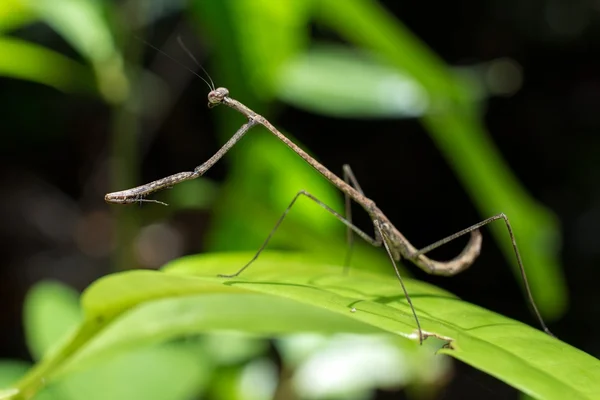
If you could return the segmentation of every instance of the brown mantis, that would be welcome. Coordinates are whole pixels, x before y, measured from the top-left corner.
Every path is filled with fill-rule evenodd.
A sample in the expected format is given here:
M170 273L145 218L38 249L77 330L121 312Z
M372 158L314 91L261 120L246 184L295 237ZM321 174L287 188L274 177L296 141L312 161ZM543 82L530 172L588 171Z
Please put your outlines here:
M303 190L298 192L277 222L264 242L252 259L235 273L218 276L228 278L236 277L249 267L266 247L275 232L300 196L304 196L310 199L326 210L347 226L349 234L353 232L374 246L384 247L391 262L416 322L420 342L424 341L424 334L414 307L395 262L405 259L410 261L428 273L436 275L452 276L468 268L480 254L482 238L479 228L497 220L503 220L510 236L529 302L543 330L550 335L552 334L545 324L532 295L513 231L507 216L502 213L495 215L432 244L421 249L416 249L390 221L376 205L374 201L365 196L349 166L344 165L344 180L338 177L296 145L280 132L265 118L229 96L229 91L225 88L215 88L213 83L212 89L208 96L209 108L223 104L243 114L248 120L210 159L190 172L181 172L131 189L110 193L105 196L105 201L109 203L128 204L139 202L151 202L167 205L161 201L145 199L148 194L167 188L184 181L200 177L210 168L254 126L262 125L346 195L346 209L349 210L350 199L359 204L368 214L374 226L374 238L354 225L351 221L322 202L310 193ZM468 233L472 236L461 254L449 261L443 262L430 259L424 254Z

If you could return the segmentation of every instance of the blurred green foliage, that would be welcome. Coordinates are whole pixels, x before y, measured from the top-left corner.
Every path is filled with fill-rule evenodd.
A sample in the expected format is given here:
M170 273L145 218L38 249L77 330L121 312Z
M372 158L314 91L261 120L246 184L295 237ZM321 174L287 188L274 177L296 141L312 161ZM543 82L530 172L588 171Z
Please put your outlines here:
M239 0L175 2L170 7L180 7L202 36L209 39L213 56L211 74L216 82L229 86L233 96L262 114L275 99L327 115L378 118L418 117L451 165L484 218L502 211L511 218L535 296L544 315L554 319L565 311L567 300L556 252L560 240L556 218L525 191L504 162L486 133L479 110L481 89L465 81L373 0L297 0L286 2L270 0ZM140 41L134 38L164 9L160 1L22 0L4 0L0 5L0 75L41 83L69 93L94 95L113 107L112 158L114 188L132 187L139 182L136 134L139 125L134 111L144 107L143 97L137 91L142 72L139 60ZM212 250L255 250L297 191L304 188L337 209L342 209L340 194L285 147L263 133L245 138L244 143L231 151L229 177L221 187L195 182L173 191L171 213L198 206L185 201L195 192L208 192L204 204L214 209L213 224L207 246ZM113 384L112 398L179 398L205 390L226 391L230 381L224 377L221 389L208 386L201 376L220 362L206 356L207 347L193 340L150 347L101 364L93 375L83 374L60 390L73 398L94 396L98 391L92 376L105 376L100 382ZM320 261L339 264L344 253L343 226L310 203L300 202L276 236L272 246L311 252ZM49 284L33 291L25 313L30 350L37 359L70 327L79 322L76 296L63 287ZM12 37L10 32L35 22L43 22L60 34L82 59L76 61L47 48ZM115 256L116 269L128 269L132 264L133 240L140 227L139 209L115 209L119 247ZM357 266L392 274L384 252L359 243L354 259ZM316 22L348 41L346 47L311 42L309 27ZM223 140L238 128L242 120L226 108L214 110ZM156 382L159 387L147 386L148 392L130 393L134 379L126 371L137 371L136 365L155 366L144 373L144 382ZM498 222L492 229L509 262L515 262L505 228ZM22 363L2 363L2 375L15 378L23 372ZM160 378L168 369L176 380L160 385ZM47 318L53 304L62 311L61 318ZM222 374L237 379L242 375L239 368ZM41 304L35 296L43 297L45 306L37 308L30 305ZM393 99L382 105L382 95ZM230 392L220 398L236 398ZM49 390L42 395L52 398Z

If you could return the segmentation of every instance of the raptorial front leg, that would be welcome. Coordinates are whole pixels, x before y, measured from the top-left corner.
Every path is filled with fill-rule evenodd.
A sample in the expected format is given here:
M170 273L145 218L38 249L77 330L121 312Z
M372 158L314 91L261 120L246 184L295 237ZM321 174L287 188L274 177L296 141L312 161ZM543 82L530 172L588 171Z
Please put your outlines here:
M353 224L337 212L314 196L310 193L304 190L298 192L278 220L266 239L251 260L239 270L232 274L219 274L218 277L231 278L236 277L249 267L259 256L266 247L273 236L289 212L300 196L305 196L316 203L343 223L367 242L375 246L381 245L381 242L371 237Z

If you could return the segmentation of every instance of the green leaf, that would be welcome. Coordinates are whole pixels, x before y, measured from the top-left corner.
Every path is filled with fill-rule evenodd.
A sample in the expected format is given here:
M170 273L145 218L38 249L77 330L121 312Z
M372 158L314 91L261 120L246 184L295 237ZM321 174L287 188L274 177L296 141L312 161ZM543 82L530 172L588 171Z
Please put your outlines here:
M34 393L44 380L52 379L61 368L80 354L79 362L83 362L86 350L88 358L118 345L129 347L133 341L155 341L189 333L225 329L271 336L294 331L371 333L387 332L411 339L413 346L417 346L415 322L397 281L381 275L355 270L348 275L341 274L341 267L318 264L303 256L267 253L262 255L256 263L239 277L232 279L217 278L217 273L233 273L249 259L250 254L215 254L182 258L168 265L164 272L148 271L132 271L111 275L99 280L86 290L82 298L85 320L70 341L39 364L17 386L23 396ZM464 302L442 290L420 282L407 280L406 285L412 297L424 331L447 340L449 348L441 351L491 374L537 399L594 399L600 397L600 382L597 378L600 361L562 342L528 326ZM110 326L114 321L117 332L110 333ZM92 340L98 340L95 351L91 346ZM128 324L118 329L119 322Z
M15 29L32 21L36 18L35 13L28 7L26 5L23 0L3 0L0 4L0 33L11 29Z
M0 58L0 75L15 78L27 80L47 85L66 92L87 92L92 93L93 83L93 76L84 66L58 53L35 44L25 41L2 36L0 40L0 54L6 55Z
M75 328L81 320L81 315L78 302L79 294L73 289L59 282L43 281L34 286L28 293L24 305L24 319L27 343L30 351L34 358L39 359L69 331Z
M332 116L354 118L397 118L422 116L428 110L428 95L421 85L411 76L378 62L372 57L357 50L333 45L320 45L289 61L279 75L278 95L281 99L306 110Z

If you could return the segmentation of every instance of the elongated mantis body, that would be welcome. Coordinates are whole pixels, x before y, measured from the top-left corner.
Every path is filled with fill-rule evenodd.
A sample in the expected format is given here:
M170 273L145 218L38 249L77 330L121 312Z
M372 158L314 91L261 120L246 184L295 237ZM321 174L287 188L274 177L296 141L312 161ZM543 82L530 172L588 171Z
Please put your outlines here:
M221 276L227 278L236 277L249 267L259 256L287 214L300 196L307 197L329 212L348 227L349 233L354 232L373 246L384 247L391 262L416 322L420 343L425 337L411 299L400 274L396 262L406 258L429 274L451 276L461 272L470 266L480 254L482 238L479 228L499 219L504 221L510 236L529 302L535 315L544 331L551 335L534 301L513 231L508 218L504 213L493 216L421 249L416 249L389 220L373 201L364 195L349 166L344 165L344 175L345 179L341 179L300 148L279 131L265 118L229 96L229 91L225 88L217 88L213 86L208 98L210 108L223 104L243 114L248 120L210 159L190 172L181 172L135 188L107 194L104 199L110 203L127 204L139 202L152 202L167 205L159 201L144 199L147 195L172 186L181 182L202 176L213 165L255 125L262 125L345 194L347 211L350 199L359 204L368 214L374 226L374 238L357 227L349 220L306 191L299 191L276 224L263 244L252 259L235 273ZM461 253L453 259L443 262L430 259L424 254L470 232L470 240Z

